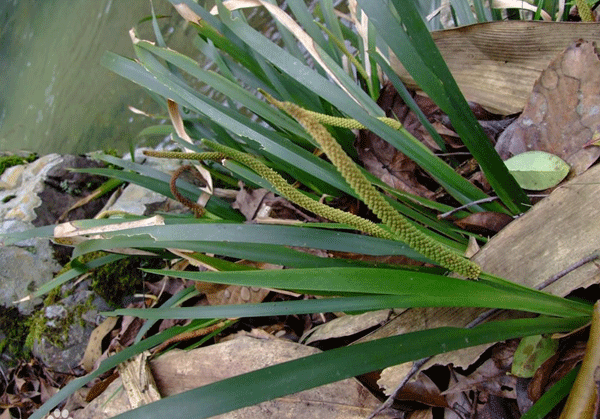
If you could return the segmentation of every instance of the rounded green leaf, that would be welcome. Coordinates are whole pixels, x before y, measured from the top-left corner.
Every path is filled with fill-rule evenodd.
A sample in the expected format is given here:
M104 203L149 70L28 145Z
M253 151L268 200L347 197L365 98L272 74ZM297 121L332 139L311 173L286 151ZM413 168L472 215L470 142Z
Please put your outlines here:
M515 351L511 373L518 377L531 378L543 362L555 354L558 348L558 340L548 336L536 335L524 337Z
M570 169L569 165L558 156L542 151L531 151L516 155L505 161L506 166L517 182L522 188L530 190L543 190L555 186L566 177Z

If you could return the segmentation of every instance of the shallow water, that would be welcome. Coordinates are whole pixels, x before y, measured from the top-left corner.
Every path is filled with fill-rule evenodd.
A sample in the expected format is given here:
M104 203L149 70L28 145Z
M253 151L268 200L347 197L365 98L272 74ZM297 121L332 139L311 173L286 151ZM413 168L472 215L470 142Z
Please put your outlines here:
M0 150L26 149L40 153L80 153L92 150L114 148L125 151L130 143L136 144L141 140L135 136L145 127L157 122L133 113L128 109L130 105L150 113L162 112L142 88L114 74L100 65L100 57L107 50L129 57L134 56L128 30L136 25L140 38L154 40L150 21L138 24L141 19L150 15L150 1L144 0L3 0L0 4ZM155 13L171 15L159 20L165 40L169 46L194 57L199 56L190 42L195 30L186 26L167 0L154 0Z

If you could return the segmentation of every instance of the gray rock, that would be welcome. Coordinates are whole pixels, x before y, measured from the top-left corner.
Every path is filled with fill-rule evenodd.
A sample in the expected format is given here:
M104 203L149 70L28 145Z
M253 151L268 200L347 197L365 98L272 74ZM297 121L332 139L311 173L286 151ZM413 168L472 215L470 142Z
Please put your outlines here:
M26 222L32 222L36 217L35 209L41 205L43 201L37 196L44 188L44 181L49 171L64 161L60 155L56 154L52 154L44 156L29 164L10 167L0 176L0 219L5 220L9 220L14 219Z
M0 178L0 234L28 231L35 226L44 226L56 224L58 219L72 204L104 182L106 178L71 172L69 167L96 167L99 163L80 156L61 156L53 154L41 158L32 163L8 168ZM72 290L73 294L58 303L43 309L46 331L39 335L32 350L35 356L53 370L67 373L76 368L81 360L91 332L101 320L97 312L111 309L97 296L93 303L95 308L73 318L72 313L77 312L77 306L85 302L92 293L88 289L88 284L80 284ZM45 283L51 280L65 261L64 256L57 262L57 250L64 246L55 246L46 238L31 238L4 246L0 236L0 305L9 306L29 295ZM111 208L142 215L170 205L169 209L179 204L160 195L134 185L129 185ZM166 173L176 170L181 162L168 159L147 159L137 149L135 161L144 161L151 166ZM93 202L70 213L66 220L91 218L101 210L108 196L101 201ZM39 298L17 304L20 313L28 315L42 302ZM76 320L67 325L66 320ZM58 336L66 338L58 342Z
M37 288L53 278L54 274L62 268L54 258L53 250L48 239L38 238L32 238L13 245L0 247L0 296L0 305L9 306L27 296ZM28 230L33 227L30 223L19 220L8 220L0 222L0 233L10 233ZM30 314L34 306L40 303L40 298L16 304L21 314Z
M92 302L88 304L88 300L94 293L87 290L79 290L54 305L45 307L42 315L49 320L45 324L45 329L35 341L32 351L33 355L39 359L49 368L58 372L69 373L78 368L83 356L91 334L95 327L103 321L104 317L99 315L98 311L105 311L110 309L107 303L99 297L95 297ZM67 313L76 313L89 304L92 308L80 314L69 317Z
M61 156L57 154L51 154L40 158L32 163L10 167L0 177L0 234L19 232L35 227L55 224L57 220L71 205L105 181L102 177L72 172L68 168L99 167L99 163L81 156ZM32 291L53 278L54 274L61 269L61 264L56 260L60 247L54 247L48 239L35 238L0 248L0 305L9 305L29 295ZM66 220L72 219L91 218L101 209L108 197L86 205L70 213ZM38 299L17 304L21 314L29 314L34 306L41 301ZM62 263L69 257L70 249L63 248Z

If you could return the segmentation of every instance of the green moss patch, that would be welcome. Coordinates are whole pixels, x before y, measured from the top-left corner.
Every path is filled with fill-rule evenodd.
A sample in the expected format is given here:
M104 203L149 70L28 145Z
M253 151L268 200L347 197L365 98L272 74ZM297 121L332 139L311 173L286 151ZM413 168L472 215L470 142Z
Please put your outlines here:
M4 156L0 157L0 175L8 168L14 166L24 164L36 160L38 156L34 153L33 153L26 157L21 157L16 155Z
M25 343L29 330L25 320L25 316L21 315L15 307L4 308L0 306L0 331L2 335L0 338L0 353L5 352L12 360L22 359L26 359L30 357L30 352L29 348L25 346Z

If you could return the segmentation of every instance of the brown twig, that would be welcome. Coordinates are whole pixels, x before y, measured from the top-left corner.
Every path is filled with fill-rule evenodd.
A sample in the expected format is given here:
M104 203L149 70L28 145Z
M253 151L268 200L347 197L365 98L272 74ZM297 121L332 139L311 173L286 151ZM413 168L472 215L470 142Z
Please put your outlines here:
M183 172L188 171L193 174L197 177L201 179L197 171L193 166L189 165L183 165L173 173L170 182L170 188L171 192L176 199L184 205L191 209L194 214L196 218L200 218L205 212L203 207L197 203L190 200L182 195L177 189L176 182Z
M600 258L600 251L597 251L583 258L562 271L554 275L536 287L537 289L541 289L545 288L576 269L590 262Z
M444 219L457 212L464 209L477 205L485 203L492 202L499 198L495 196L491 197L485 198L471 202L453 209L447 212L438 215L437 218L440 219ZM546 194L528 194L528 197L533 198L543 198L549 196Z

